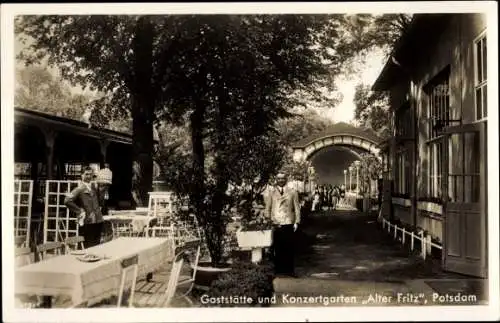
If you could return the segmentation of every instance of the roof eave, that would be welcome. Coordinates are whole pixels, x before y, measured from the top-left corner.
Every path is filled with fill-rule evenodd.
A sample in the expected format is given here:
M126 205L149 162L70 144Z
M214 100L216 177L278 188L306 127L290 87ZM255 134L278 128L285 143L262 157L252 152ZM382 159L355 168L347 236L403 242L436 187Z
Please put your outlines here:
M414 53L407 48L418 34L430 26L435 26L436 30L442 27L442 22L446 22L446 18L452 16L449 14L415 14L411 22L405 32L396 42L381 72L372 86L372 91L387 91L404 76L400 67L397 66L393 61L394 58L399 62L410 60Z

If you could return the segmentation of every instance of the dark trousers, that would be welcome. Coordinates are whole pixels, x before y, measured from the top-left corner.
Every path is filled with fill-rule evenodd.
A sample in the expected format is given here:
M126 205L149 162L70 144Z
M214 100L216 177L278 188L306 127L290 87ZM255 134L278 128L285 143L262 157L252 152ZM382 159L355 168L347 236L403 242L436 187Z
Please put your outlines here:
M79 230L79 235L83 236L85 240L84 244L85 248L89 248L94 246L100 244L103 227L103 223L102 222L100 223L86 224L80 227Z
M283 225L274 229L273 234L273 256L275 271L276 274L294 274L294 234L293 225L292 224L288 225Z

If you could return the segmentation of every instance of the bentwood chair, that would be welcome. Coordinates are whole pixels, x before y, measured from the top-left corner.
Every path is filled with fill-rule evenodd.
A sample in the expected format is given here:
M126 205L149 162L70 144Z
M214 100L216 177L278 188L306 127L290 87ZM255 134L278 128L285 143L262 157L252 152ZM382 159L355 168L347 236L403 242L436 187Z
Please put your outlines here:
M48 243L41 244L36 247L36 251L40 260L44 260L48 255L53 256L61 255L64 244L60 242L46 242Z
M67 254L72 252L72 251L85 249L84 246L84 242L85 240L83 236L72 236L74 237L69 237L65 239L64 243L65 249L65 253Z

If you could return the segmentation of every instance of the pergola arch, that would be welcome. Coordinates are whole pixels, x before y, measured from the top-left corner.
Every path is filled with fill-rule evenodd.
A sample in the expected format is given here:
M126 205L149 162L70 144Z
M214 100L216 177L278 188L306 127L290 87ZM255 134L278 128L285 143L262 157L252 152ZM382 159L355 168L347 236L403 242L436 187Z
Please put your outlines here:
M307 143L300 145L295 145L293 148L293 156L294 160L299 162L308 160L317 152L325 147L334 146L339 146L349 148L357 148L352 150L356 155L360 154L355 150L361 150L374 155L378 156L380 151L377 140L370 139L356 134L348 133L335 133L329 135L313 138Z

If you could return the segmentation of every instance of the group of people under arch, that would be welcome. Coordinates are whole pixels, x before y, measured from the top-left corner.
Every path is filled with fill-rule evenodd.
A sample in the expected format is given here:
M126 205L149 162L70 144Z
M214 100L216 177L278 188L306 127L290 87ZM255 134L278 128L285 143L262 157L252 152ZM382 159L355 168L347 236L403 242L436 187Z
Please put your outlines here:
M320 185L316 187L313 193L313 198L311 210L312 212L316 212L324 209L325 208L329 210L335 210L340 202L345 196L346 189L344 184L338 185L326 184L328 185Z

